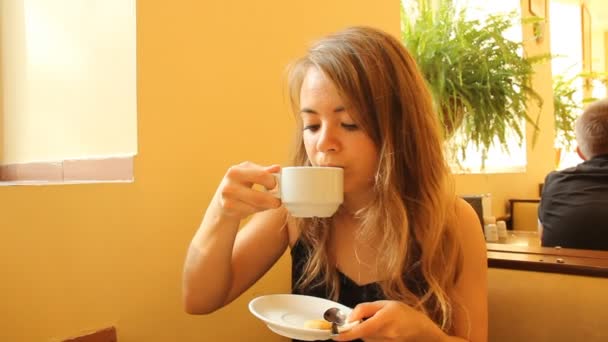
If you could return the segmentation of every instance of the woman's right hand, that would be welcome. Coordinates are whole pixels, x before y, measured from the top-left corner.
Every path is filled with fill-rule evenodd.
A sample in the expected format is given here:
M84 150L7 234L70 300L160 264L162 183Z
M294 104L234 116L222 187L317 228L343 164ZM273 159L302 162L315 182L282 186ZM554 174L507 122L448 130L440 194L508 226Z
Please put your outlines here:
M217 194L217 202L222 216L228 217L241 220L249 216L254 213L268 209L277 208L281 205L281 201L270 192L260 191L253 188L254 184L258 184L268 189L273 189L276 185L276 180L273 174L280 171L280 165L273 165L264 167L250 162L244 162L229 168L220 184Z

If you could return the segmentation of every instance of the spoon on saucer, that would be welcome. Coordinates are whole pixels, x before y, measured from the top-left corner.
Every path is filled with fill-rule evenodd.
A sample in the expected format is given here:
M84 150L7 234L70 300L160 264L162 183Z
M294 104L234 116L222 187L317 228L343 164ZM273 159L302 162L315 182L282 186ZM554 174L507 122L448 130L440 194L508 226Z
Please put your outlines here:
M344 325L346 321L346 314L336 307L333 307L326 310L323 315L324 319L329 322L332 323L331 328L331 332L332 336L339 335L338 327Z

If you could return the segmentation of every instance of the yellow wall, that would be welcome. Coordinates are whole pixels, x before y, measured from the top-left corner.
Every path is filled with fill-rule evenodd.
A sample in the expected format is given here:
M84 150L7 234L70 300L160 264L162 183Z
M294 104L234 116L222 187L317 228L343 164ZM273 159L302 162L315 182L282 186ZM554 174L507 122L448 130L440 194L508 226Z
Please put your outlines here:
M456 186L457 192L462 194L483 193L491 193L493 211L496 216L504 215L508 198L538 198L538 184L543 182L545 177L554 167L554 154L553 150L554 128L552 95L551 66L549 62L535 66L536 75L533 81L533 87L544 99L539 125L540 129L535 146L532 147L533 128L529 124L527 130L527 168L526 173L508 174L494 174L486 175L482 174L462 175L456 175ZM523 26L523 33L526 51L529 56L546 54L550 53L550 39L549 24L544 26L544 37L541 43L536 43L533 39L532 27L528 25ZM529 0L521 0L522 16L529 16ZM531 115L535 119L538 109L532 101L529 106Z
M113 324L118 327L119 341L281 341L248 313L247 301L258 294L289 291L289 267L286 259L240 299L214 315L198 317L185 315L181 306L181 269L187 246L220 179L229 165L248 159L261 163L286 162L292 121L284 96L283 69L288 61L302 53L309 42L320 35L354 24L369 24L399 34L399 1L310 0L306 1L178 1L142 0L137 5L138 120L139 150L135 166L135 183L28 187L0 187L0 341L46 341Z

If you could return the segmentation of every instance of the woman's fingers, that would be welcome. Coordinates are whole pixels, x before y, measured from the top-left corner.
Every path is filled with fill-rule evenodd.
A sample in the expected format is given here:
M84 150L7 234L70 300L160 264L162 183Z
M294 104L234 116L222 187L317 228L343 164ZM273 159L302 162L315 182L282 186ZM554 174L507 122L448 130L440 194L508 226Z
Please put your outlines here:
M278 208L282 202L270 192L260 191L237 184L227 184L222 191L222 197L225 202L234 201L242 202L253 207L261 209L265 209Z
M382 321L378 319L374 319L374 315L386 305L386 301L378 301L374 302L362 303L356 306L349 316L348 319L349 322L361 320L365 319L366 320L356 325L351 329L333 338L335 341L347 341L364 338L369 336L373 336L381 329Z
M386 301L376 301L374 302L370 302L362 303L356 306L353 310L349 316L348 321L356 321L368 318L372 316L386 305Z
M274 164L269 166L264 167L264 170L267 172L272 173L276 173L280 172L281 168L282 167L278 164Z
M250 188L253 184L259 184L268 189L273 189L276 185L276 178L271 174L280 171L280 166L276 165L265 167L249 162L245 162L238 165L230 167L225 177L236 182L241 183Z
M259 191L252 188L254 184L259 184L268 189L273 189L276 185L276 180L272 173L280 171L280 165L273 165L265 167L249 162L245 162L229 168L220 186L219 192L220 196L220 204L224 212L230 216L244 218L256 212L268 209L280 207L281 201L272 194L264 191Z

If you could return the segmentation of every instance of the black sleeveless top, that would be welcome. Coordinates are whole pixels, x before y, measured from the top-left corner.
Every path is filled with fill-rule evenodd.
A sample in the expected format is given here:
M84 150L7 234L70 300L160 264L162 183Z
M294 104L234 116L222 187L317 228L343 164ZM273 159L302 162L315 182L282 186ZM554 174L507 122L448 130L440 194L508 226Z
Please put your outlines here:
M386 299L378 283L365 284L360 286L347 276L338 270L338 274L340 287L338 302L346 306L353 308L360 303L377 301ZM309 254L308 247L299 239L293 247L291 251L292 261L292 293L312 296L329 299L329 290L326 285L322 285L311 288L299 289L296 285L302 274ZM416 295L421 296L426 292L428 285L424 281L417 262L414 268L405 276L406 286ZM319 276L313 283L317 283ZM357 341L363 341L358 339ZM293 340L295 342L299 340Z

